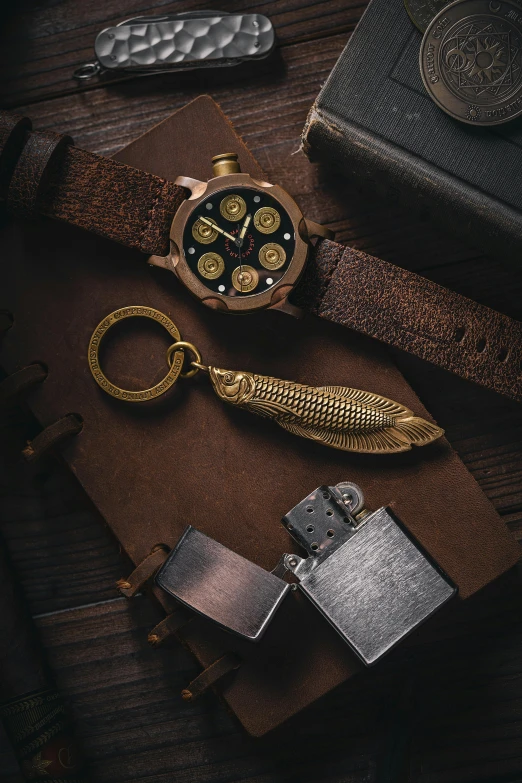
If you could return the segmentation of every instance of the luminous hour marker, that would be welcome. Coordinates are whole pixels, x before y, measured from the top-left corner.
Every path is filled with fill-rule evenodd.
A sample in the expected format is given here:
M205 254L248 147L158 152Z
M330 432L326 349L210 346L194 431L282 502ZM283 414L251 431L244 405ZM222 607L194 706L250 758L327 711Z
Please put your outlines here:
M285 233L284 235L284 239L286 240L290 240L291 239L291 235L289 233Z
M261 197L259 196L254 196L254 199L253 199L255 203L259 203L261 201Z
M189 254L194 254L195 252L195 248L190 246L188 250Z
M226 291L224 290L226 290L224 285L219 285L218 290L222 293Z
M269 286L273 284L273 282L274 282L272 278L267 278L266 280L266 284Z
M206 209L209 210L211 210L213 208L213 204L209 202L206 205Z

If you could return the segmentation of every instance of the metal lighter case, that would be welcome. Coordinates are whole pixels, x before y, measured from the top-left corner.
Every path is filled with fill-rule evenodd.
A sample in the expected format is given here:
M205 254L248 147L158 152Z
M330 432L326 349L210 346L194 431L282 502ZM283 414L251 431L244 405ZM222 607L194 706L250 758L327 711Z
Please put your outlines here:
M193 610L213 620L226 629L253 641L260 639L289 589L299 589L325 617L366 665L372 665L429 617L456 593L456 589L438 567L412 538L388 508L383 507L372 513L365 510L362 490L354 484L346 482L333 486L320 486L286 515L281 521L293 538L308 553L306 558L293 554L284 554L273 572L266 571L189 526L156 577L156 583L168 593ZM299 583L290 585L282 579L290 571Z
M208 67L225 67L237 65L248 60L263 59L271 53L275 45L275 33L271 20L260 14L235 14L219 11L193 11L159 16L147 16L135 17L103 30L96 37L94 48L96 60L81 66L73 74L76 79L85 80L100 74L124 72L143 75L171 71Z
M456 590L449 580L422 550L388 508L384 507L372 513L365 510L363 493L358 486L350 483L341 483L334 487L321 486L284 517L283 523L292 536L309 555L305 558L285 554L282 564L299 579L299 588L312 602L366 665L372 665L429 617L455 594Z
M208 537L193 527L188 526L180 540L156 576L156 584L186 606L211 619L226 629L253 641L259 640L290 587L286 582Z

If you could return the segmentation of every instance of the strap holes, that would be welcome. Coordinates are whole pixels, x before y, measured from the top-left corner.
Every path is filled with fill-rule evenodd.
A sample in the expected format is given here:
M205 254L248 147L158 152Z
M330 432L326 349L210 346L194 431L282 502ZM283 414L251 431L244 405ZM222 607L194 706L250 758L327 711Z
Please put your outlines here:
M311 533L314 532L314 526L312 525L308 525L306 529L307 531L307 532Z
M487 345L487 341L483 338L482 338L477 341L476 345L476 349L478 353L483 353L485 350Z
M319 548L319 544L314 542L314 543L311 544L311 548L313 551L317 551Z
M460 327L455 330L454 338L455 342L459 343L463 340L466 333L466 329L464 327Z
M314 508L310 506L308 507L307 507L306 511L309 513L314 513Z
M328 517L333 515L333 511L331 509L327 509L326 513Z
M335 534L335 531L331 529L327 531L327 535L329 538L333 538Z
M509 356L509 350L505 348L501 348L497 357L498 361L503 363L507 361Z

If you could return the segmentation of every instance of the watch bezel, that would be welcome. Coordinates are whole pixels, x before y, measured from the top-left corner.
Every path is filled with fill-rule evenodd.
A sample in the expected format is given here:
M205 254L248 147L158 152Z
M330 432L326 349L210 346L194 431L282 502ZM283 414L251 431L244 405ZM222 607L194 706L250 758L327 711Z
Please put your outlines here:
M177 256L175 271L178 277L194 296L207 306L218 311L234 313L247 313L279 306L287 298L298 282L306 265L309 249L309 242L305 219L299 208L291 196L280 186L256 180L248 174L241 173L221 176L209 180L204 189L199 189L179 207L171 226L170 237L172 243L171 256ZM184 254L183 239L186 224L199 204L213 194L232 187L250 187L260 192L267 192L280 203L290 217L295 233L295 251L286 272L279 282L266 291L239 297L233 297L211 291L196 276L190 268Z

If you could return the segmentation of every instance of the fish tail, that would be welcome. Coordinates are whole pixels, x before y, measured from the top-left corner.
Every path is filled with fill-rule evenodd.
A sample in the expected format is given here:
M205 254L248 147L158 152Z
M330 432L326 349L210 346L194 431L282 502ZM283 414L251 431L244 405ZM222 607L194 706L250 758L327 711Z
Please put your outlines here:
M438 439L444 434L444 430L432 423L424 419L411 415L405 417L396 419L393 426L389 432L394 434L397 438L411 445L420 446L426 445Z

